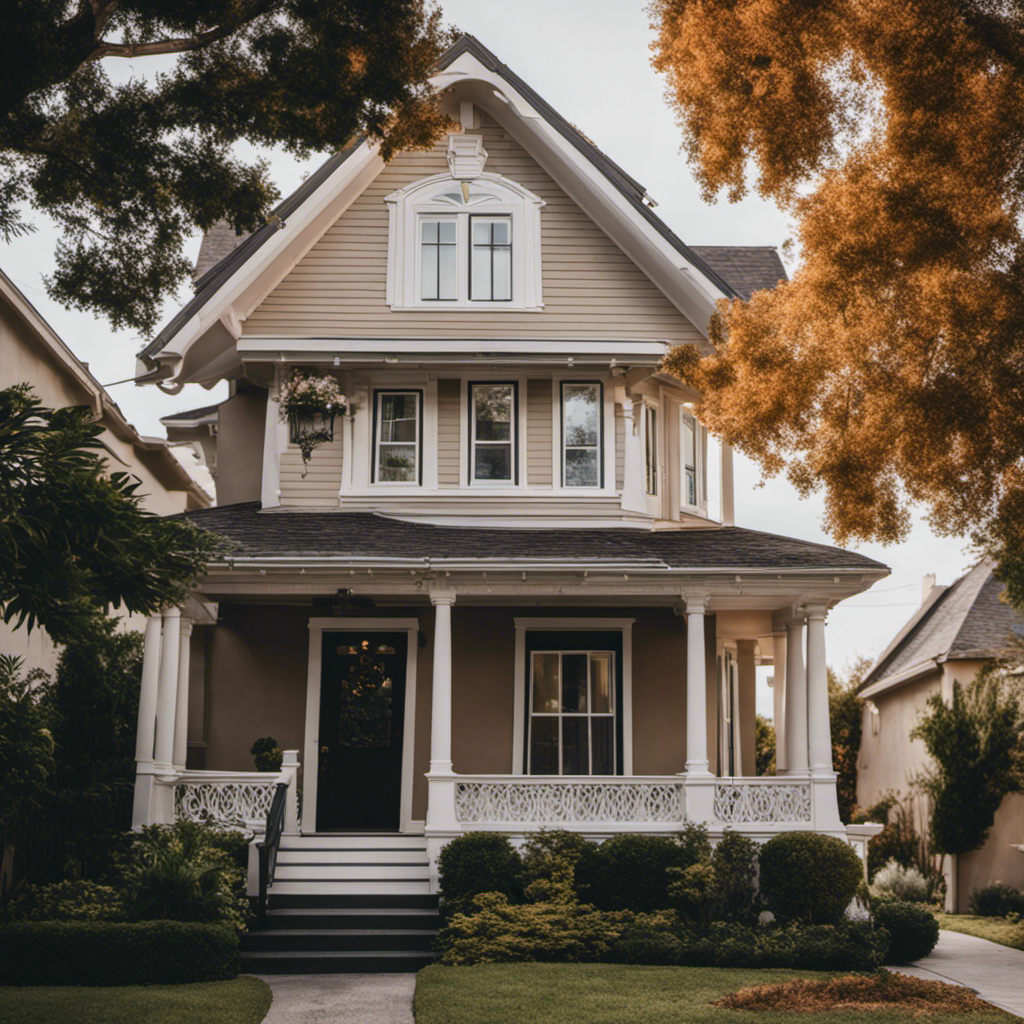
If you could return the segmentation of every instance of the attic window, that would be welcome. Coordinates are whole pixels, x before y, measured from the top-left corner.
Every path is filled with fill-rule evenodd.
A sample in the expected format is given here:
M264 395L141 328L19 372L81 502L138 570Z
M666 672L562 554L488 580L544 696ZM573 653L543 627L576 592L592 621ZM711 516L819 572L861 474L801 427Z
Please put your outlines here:
M467 182L443 173L417 182L387 197L390 215L387 302L395 310L462 309L541 310L540 212L544 201L501 175L482 174Z

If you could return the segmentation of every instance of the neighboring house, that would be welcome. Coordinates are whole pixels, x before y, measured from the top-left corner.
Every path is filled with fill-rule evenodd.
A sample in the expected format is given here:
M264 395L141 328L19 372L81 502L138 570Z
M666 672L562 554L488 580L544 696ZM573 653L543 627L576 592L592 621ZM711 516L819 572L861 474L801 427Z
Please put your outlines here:
M733 526L735 502L756 502L756 492L734 495L731 456L693 415L694 393L658 368L672 345L706 346L714 303L772 285L785 276L774 248L686 246L655 214L647 192L471 36L450 49L435 78L457 127L429 150L401 153L386 164L362 141L329 159L248 239L221 232L221 258L198 277L196 295L140 354L140 373L161 388L228 380L231 397L216 410L216 469L220 506L189 517L232 542L233 554L211 567L198 593L218 617L184 644L177 610L149 622L141 713L136 823L209 813L262 823L275 777L246 772L254 739L271 734L287 752L288 813L275 893L427 893L440 845L465 830L569 828L597 837L623 831L673 833L688 818L762 838L786 829L819 830L863 844L873 827L846 830L838 817L829 733L824 629L827 608L884 578L887 567L854 552ZM336 376L349 404L306 472L277 403L293 366ZM785 694L777 777L755 777L755 666L771 663ZM188 735L203 751L206 774L184 771L183 707L206 709ZM183 431L208 431L212 411L198 410L167 423ZM302 775L301 836L295 782Z
M172 452L165 440L140 436L82 361L78 360L10 279L0 270L0 388L28 382L43 403L52 408L85 404L105 428L102 438L123 465L108 459L111 469L130 472L140 480L144 507L155 514L164 515L210 507L211 498ZM44 631L36 629L30 634L23 628L16 631L0 621L0 653L21 655L26 670L39 668L52 673L59 653Z
M1006 654L1013 640L1024 632L1024 617L1000 598L1004 587L993 575L991 563L983 561L949 586L936 586L934 575L925 576L921 606L890 643L865 678L858 693L865 701L862 737L858 767L858 801L863 807L873 804L890 791L909 795L914 780L930 761L922 741L908 738L929 698L937 694L950 701L955 681L966 687L985 664ZM984 847L955 859L955 866L946 862L948 908L965 913L971 889L997 879L1024 889L1024 795L1012 794L1004 799ZM918 812L917 829L927 830L925 815Z

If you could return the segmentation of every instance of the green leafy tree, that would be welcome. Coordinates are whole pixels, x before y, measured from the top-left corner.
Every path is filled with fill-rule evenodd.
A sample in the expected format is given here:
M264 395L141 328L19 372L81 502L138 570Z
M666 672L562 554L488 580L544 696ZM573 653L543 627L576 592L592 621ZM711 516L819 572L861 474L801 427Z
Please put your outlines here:
M252 231L264 221L277 195L264 162L240 160L233 145L280 146L299 157L340 149L358 134L380 143L384 159L403 148L429 145L447 124L428 81L437 58L450 40L442 29L438 8L418 0L4 0L0 54L0 236L8 238L29 229L19 210L26 203L55 220L64 232L48 291L59 302L106 316L114 326L152 330L162 301L187 279L191 266L182 249L191 231L227 218L238 231ZM120 84L107 73L111 63L128 62L139 72Z
M867 658L858 658L843 678L832 669L828 668L828 681L830 720L833 755L833 767L837 775L837 795L841 820L846 823L850 822L857 806L857 764L861 742L863 701L857 696L857 690L871 663Z
M65 642L108 605L135 613L152 613L164 605L180 603L204 570L207 558L219 548L214 536L181 520L159 518L141 508L140 481L124 472L107 473L106 446L99 436L103 430L85 406L51 410L41 404L26 384L0 390L0 611L5 622L29 628L42 625L56 642Z
M756 772L757 776L768 775L774 775L776 771L776 732L772 720L761 714L757 714L755 724L755 754Z
M1005 795L1024 789L1024 700L1019 679L1008 675L998 666L986 666L966 688L954 682L951 702L947 704L940 695L933 695L927 702L925 713L910 735L923 741L935 764L919 780L931 803L930 835L936 853L964 854L983 845Z

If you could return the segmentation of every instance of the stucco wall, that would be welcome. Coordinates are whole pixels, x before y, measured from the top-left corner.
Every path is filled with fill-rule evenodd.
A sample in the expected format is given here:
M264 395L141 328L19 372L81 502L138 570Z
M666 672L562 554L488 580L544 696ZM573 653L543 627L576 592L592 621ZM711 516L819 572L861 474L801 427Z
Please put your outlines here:
M638 774L674 774L683 770L686 761L685 640L684 622L669 609L543 609L516 607L491 608L455 605L452 618L453 676L453 762L457 773L508 773L512 766L515 617L633 617L633 700L634 772ZM189 740L195 744L205 734L205 767L215 770L251 769L250 745L258 736L273 735L283 748L303 749L309 639L308 622L314 613L309 606L231 604L220 602L220 622L207 633L205 694L192 702ZM422 820L426 812L426 774L429 762L432 663L433 607L369 609L359 617L417 617L427 644L418 650L414 766L413 819ZM716 736L713 675L709 682L709 737ZM714 617L708 617L706 639L710 646L708 670L713 670ZM201 642L193 648L193 665L204 664Z
M967 913L971 890L993 881L1000 881L1024 890L1024 853L1014 848L1013 844L1024 844L1024 794L1011 794L1005 797L995 817L994 825L984 846L958 858L958 912Z

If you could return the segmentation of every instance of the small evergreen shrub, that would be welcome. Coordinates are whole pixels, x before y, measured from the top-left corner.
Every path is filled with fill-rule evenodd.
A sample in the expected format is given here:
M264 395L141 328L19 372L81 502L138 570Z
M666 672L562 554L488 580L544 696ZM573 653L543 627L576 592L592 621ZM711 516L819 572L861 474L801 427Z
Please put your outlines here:
M598 846L580 834L566 830L542 830L528 836L521 850L522 868L522 884L527 891L539 896L544 888L556 881L569 884L579 899L587 901L599 856Z
M672 914L665 912L653 914L632 914L620 925L621 930L606 957L609 962L653 966L663 965L668 966L682 964L688 948L678 933Z
M485 893L498 893L509 899L518 898L521 891L522 862L519 854L505 835L493 832L468 832L452 840L443 847L438 858L439 884L442 897L442 910L447 915L471 909L474 898Z
M14 920L37 921L122 921L126 919L126 911L122 894L112 886L101 885L90 881L78 880L39 886L25 886L12 897L8 906L9 916Z
M226 980L237 977L241 966L237 933L222 925L160 921L122 923L72 921L15 922L0 926L0 985L37 986L109 986L171 984Z
M251 748L251 752L256 770L262 772L277 772L281 770L283 759L283 753L276 739L268 736L256 739Z
M760 846L754 841L733 831L727 829L713 851L711 860L714 876L713 893L713 917L718 920L748 924L755 924L761 908L757 883L757 869Z
M938 941L939 929L937 920L929 910L917 904L892 900L883 900L875 906L874 915L876 928L886 930L889 935L889 946L886 958L886 963L901 964L917 960L929 954Z
M810 832L787 832L774 837L761 848L759 856L760 888L770 910L780 919L813 924L838 924L864 876L861 861L849 845L838 838Z
M605 840L598 848L598 856L591 885L590 898L600 909L650 912L667 909L671 902L667 892L669 867L689 867L688 848L672 837L629 834L621 834Z
M969 899L969 909L972 914L989 917L1005 917L1012 913L1024 915L1024 892L1010 885L997 881L972 889Z
M930 895L928 882L916 868L903 866L894 860L890 860L876 873L870 891L873 896L891 897L905 902L926 902Z

